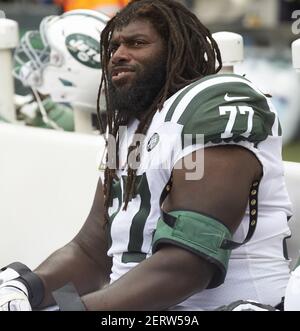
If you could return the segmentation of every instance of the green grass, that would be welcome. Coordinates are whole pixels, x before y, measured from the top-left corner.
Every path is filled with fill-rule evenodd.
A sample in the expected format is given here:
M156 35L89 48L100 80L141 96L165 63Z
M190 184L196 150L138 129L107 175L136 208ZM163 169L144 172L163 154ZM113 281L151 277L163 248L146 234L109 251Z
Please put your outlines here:
M298 140L293 142L283 147L283 160L287 161L298 162L300 163L300 139Z

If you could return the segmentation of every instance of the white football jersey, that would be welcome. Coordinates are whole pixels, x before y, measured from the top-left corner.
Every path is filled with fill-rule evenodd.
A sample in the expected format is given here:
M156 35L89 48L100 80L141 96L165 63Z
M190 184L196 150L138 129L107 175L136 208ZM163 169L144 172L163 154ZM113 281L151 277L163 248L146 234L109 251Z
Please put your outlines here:
M138 124L137 120L133 121L122 135L120 146L120 163L125 168L117 171L118 179L114 181L112 202L109 210L110 220L110 233L111 245L107 254L113 258L111 282L115 281L144 259L151 256L153 235L160 215L159 201L163 190L169 180L175 163L193 151L217 145L239 145L254 153L263 166L263 177L260 184L258 199L258 223L254 234L249 242L232 251L225 282L217 288L202 291L171 309L176 310L211 310L238 300L252 300L272 305L279 303L284 292L289 276L289 262L284 253L285 240L290 234L287 220L291 213L291 206L285 185L281 152L282 138L278 117L268 98L247 80L243 77L232 74L208 76L183 88L166 101L162 110L155 114L142 146L141 163L137 173L136 195L129 202L127 210L123 210L124 190L127 177L126 161L128 148ZM249 227L249 215L247 207L244 218L233 237L234 241L243 242Z

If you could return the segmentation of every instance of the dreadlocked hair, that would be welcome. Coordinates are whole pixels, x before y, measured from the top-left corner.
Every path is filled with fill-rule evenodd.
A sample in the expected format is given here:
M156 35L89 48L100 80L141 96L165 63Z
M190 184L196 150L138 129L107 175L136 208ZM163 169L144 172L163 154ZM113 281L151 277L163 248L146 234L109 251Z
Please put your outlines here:
M119 127L128 121L125 115L112 108L108 90L108 65L111 59L110 42L115 29L121 29L136 20L147 20L153 25L164 41L166 46L166 72L165 83L148 109L146 109L135 133L145 135L156 112L161 110L167 98L185 86L207 75L218 73L222 66L220 51L210 32L192 12L178 2L171 0L132 0L126 7L119 12L108 22L101 35L100 49L103 72L98 94L97 110L101 133L112 135L117 142ZM129 201L135 196L137 171L128 164L129 155L138 149L138 143L133 142L129 148L127 156L128 176L125 189L124 207L126 211ZM116 170L107 166L105 171L104 192L105 216L108 221L108 209L111 204L111 193L113 182L116 177ZM103 88L104 90L106 102L106 113L105 124L100 115L100 95ZM106 162L112 156L108 149ZM118 159L118 145L116 158ZM216 69L216 61L218 61L218 66Z

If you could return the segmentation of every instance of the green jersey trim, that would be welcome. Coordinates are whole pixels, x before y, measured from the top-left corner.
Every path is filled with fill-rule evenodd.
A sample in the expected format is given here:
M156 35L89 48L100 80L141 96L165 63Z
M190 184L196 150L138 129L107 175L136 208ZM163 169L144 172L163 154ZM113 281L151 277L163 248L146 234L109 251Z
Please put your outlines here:
M137 187L137 191L141 200L140 207L138 211L132 220L132 224L130 230L130 236L128 246L128 252L133 254L131 260L127 258L126 259L122 258L123 262L140 262L140 254L142 251L142 247L144 239L144 229L146 221L150 213L151 207L150 200L151 202L151 193L149 187L147 178L145 174L142 176L138 176L136 180L138 181ZM138 255L138 261L134 259ZM145 255L143 253L144 257L145 259Z
M250 141L255 145L264 140L270 135L274 135L273 128L276 118L275 112L271 111L267 100L265 96L245 78L235 75L214 75L198 81L192 84L186 89L180 93L171 106L165 117L165 121L175 122L183 126L182 135L182 143L183 147L187 147L183 137L187 135L193 135L187 140L193 144L196 142L196 135L204 134L204 143L210 143L218 144L222 142L229 142ZM275 134L280 134L280 130L277 130Z
M130 229L127 251L122 253L122 263L136 263L140 262L146 258L147 254L142 251L144 240L144 229L151 210L151 194L146 174L145 172L144 174L136 177L136 190L137 194L130 199L132 204L133 203L139 204L135 214L132 218ZM111 208L113 205L113 200L117 198L117 205L114 212L111 213L109 217L109 235L108 239L109 243L109 249L111 248L112 244L111 228L115 218L122 208L124 201L124 196L126 188L126 184L128 179L127 175L120 178L122 179L114 180L112 187L112 196L110 204ZM134 199L140 199L140 203L137 201L133 202Z
M205 89L210 86L215 85L222 83L223 79L226 79L226 81L234 81L234 79L239 79L240 82L242 80L241 79L246 82L251 83L247 79L238 75L232 74L216 74L214 75L210 75L200 79L190 85L183 88L175 100L170 107L167 114L166 113L165 121L173 121L173 115L178 105L182 100L185 97L192 91L194 87L201 86L201 88ZM210 80L209 84L206 83ZM204 83L205 83L205 85L200 85ZM222 79L222 80L220 83L220 79Z

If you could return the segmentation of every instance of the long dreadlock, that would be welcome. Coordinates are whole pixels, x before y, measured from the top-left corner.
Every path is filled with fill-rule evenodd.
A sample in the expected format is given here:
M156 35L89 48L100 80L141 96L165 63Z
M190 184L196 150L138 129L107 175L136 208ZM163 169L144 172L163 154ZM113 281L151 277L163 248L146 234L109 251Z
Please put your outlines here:
M101 35L100 51L103 70L101 82L98 95L97 110L100 127L103 134L108 128L108 133L117 139L120 126L127 122L126 115L112 108L112 103L109 97L108 88L108 65L111 58L110 43L114 30L124 27L134 20L143 19L150 21L166 43L167 47L166 77L164 85L150 106L144 113L135 133L145 135L157 110L161 110L167 98L185 86L205 76L218 72L221 68L221 57L219 49L209 30L203 25L195 15L178 2L171 0L132 0L128 5L109 21ZM111 192L113 181L116 177L116 170L107 166L105 172L104 190L105 216L108 221L108 209L111 203ZM126 209L130 200L135 194L136 171L128 163L128 177L125 190L124 209ZM104 87L106 102L106 114L105 125L100 115L100 93ZM131 144L128 150L128 156L137 149L138 145ZM108 156L110 151L108 150L106 162L108 162ZM216 59L219 63L216 69ZM118 159L118 147L117 149L117 161Z

